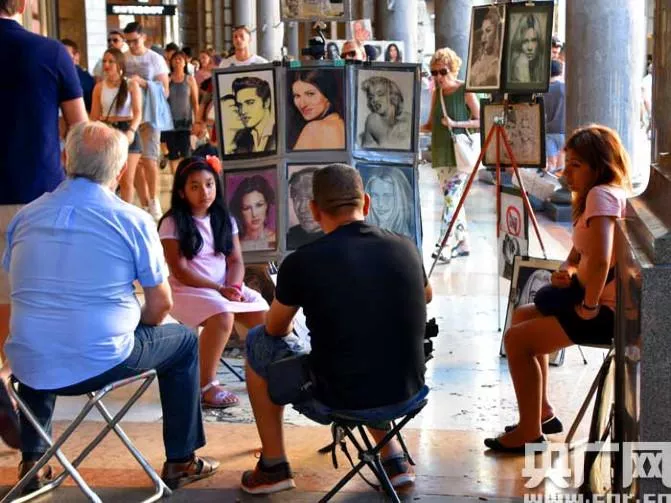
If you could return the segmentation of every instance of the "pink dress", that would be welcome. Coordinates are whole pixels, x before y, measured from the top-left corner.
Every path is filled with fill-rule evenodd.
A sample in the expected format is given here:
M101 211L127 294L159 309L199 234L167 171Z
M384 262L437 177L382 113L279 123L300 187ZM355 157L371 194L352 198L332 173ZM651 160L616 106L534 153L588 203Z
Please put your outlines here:
M259 292L243 285L244 302L234 302L227 299L214 289L186 286L170 275L169 282L172 290L174 306L170 314L178 321L190 327L197 327L214 315L224 312L237 313L267 311L269 307ZM224 284L226 275L226 258L223 254L215 252L209 215L201 218L192 217L203 239L203 245L199 253L187 263L193 271L219 284ZM177 232L173 218L168 216L161 223L159 230L159 236L161 240L172 239L178 240ZM238 229L234 219L231 219L234 234L238 234Z

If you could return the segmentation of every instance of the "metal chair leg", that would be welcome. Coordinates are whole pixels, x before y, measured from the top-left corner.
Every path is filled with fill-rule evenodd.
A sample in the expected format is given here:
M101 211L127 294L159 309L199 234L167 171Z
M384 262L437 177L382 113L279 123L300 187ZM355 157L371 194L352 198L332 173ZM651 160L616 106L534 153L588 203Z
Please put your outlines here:
M220 363L236 377L240 382L244 382L245 380L244 376L239 373L233 366L226 362L224 358L222 356L220 359Z
M581 346L579 345L577 346L581 356L584 364L587 365L587 360Z

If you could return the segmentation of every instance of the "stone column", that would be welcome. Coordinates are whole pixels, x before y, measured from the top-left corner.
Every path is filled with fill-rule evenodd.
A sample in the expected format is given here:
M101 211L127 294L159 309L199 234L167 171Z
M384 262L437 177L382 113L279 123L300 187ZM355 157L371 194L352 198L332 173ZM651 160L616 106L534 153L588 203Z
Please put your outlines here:
M287 48L288 54L297 60L300 58L299 35L299 22L285 22L285 45Z
M435 0L435 45L436 49L448 47L456 52L463 62L459 75L460 80L465 78L466 64L468 53L471 19L471 12L473 4L472 0Z
M257 14L256 18L257 22L257 53L270 61L280 59L280 51L282 36L282 25L280 22L280 8L278 0L257 0Z
M403 41L405 46L404 53L404 61L409 62L417 62L417 54L418 9L416 1L400 0L379 0L376 4L376 20L374 33L376 39L383 40L394 40Z
M591 123L601 123L618 131L631 158L636 160L636 135L639 124L640 99L645 37L644 28L644 10L639 0L567 0L566 45L566 116L568 133L579 126Z
M215 50L219 53L224 50L224 9L223 0L213 0L213 21L214 43Z
M239 26L244 25L249 27L254 30L256 26L256 0L233 0L233 26ZM257 43L255 33L252 33L250 44L251 51L256 52Z

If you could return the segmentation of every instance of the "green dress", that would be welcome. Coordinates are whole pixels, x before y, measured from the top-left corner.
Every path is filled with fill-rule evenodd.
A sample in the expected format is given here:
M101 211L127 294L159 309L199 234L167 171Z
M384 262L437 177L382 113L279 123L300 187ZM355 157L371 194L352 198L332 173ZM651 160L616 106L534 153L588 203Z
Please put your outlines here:
M439 96L436 96L435 104L432 111L432 164L433 168L446 167L457 167L456 158L453 143L448 128L442 124L441 119L443 118L442 109ZM467 121L471 119L471 114L465 102L465 86L463 83L456 91L449 95L444 94L445 107L450 118L455 121ZM466 132L463 128L456 128L452 131L457 134Z

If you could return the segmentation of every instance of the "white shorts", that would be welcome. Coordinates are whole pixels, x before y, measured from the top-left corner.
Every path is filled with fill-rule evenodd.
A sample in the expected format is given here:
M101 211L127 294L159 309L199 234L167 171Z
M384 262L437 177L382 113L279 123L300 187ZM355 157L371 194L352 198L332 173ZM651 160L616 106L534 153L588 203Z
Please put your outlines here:
M7 244L6 239L6 232L10 222L23 205L0 205L0 304L10 304L10 298L9 279L7 273L1 265L2 258Z

